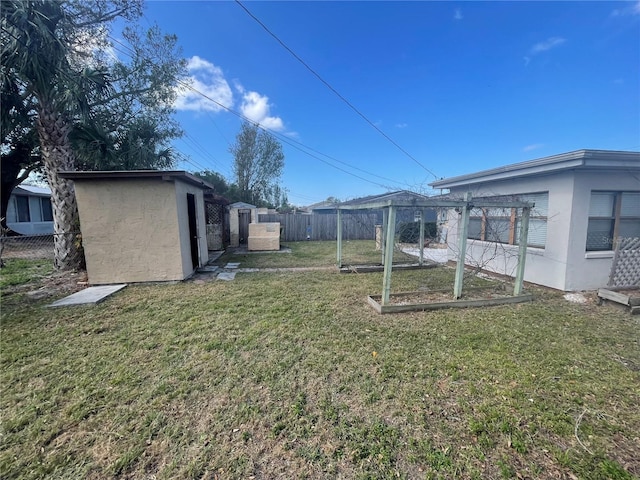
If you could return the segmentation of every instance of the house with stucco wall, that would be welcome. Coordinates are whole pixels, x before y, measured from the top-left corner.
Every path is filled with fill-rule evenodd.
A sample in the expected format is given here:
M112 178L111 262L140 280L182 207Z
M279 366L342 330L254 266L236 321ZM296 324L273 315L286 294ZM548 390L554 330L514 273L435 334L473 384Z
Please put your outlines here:
M640 237L640 152L597 150L579 150L436 181L430 184L435 189L447 190L451 197L461 197L468 192L474 197L507 197L536 203L531 212L525 273L524 280L564 291L574 291L594 289L607 285L612 265L616 239L620 237ZM466 263L496 273L512 275L516 263L519 220L512 211L501 209L472 209L470 217ZM459 215L452 211L448 214L448 241L452 258L455 254L453 246L457 245Z

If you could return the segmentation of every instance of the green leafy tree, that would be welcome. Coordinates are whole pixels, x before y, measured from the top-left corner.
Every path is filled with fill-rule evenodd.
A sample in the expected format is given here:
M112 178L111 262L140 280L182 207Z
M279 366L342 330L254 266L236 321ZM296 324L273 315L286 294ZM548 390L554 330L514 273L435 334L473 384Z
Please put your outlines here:
M281 144L269 133L259 128L255 123L244 122L236 138L236 143L229 148L234 157L234 174L241 201L252 203L258 206L267 206L272 198L273 190L277 185L284 168L284 157Z
M205 171L194 172L194 175L204 180L210 184L214 187L214 193L219 195L226 196L229 190L229 186L225 178L219 173L214 171L208 170L203 170Z
M171 120L171 107L176 81L185 67L175 52L175 37L161 35L156 28L143 35L131 25L125 29L125 38L130 44L130 63L116 61L107 54L109 24L118 18L131 21L141 16L141 0L62 0L4 0L0 11L2 48L1 52L3 109L2 156L3 191L5 171L14 184L28 171L41 167L51 189L54 217L54 248L56 269L70 269L82 266L83 258L73 234L79 223L73 184L57 175L59 171L81 168L143 168L171 165L173 152L167 146L169 140L181 132ZM4 97L10 97L16 108L5 108ZM5 117L12 120L5 130ZM35 134L38 142L27 142ZM3 200L3 213L7 205Z

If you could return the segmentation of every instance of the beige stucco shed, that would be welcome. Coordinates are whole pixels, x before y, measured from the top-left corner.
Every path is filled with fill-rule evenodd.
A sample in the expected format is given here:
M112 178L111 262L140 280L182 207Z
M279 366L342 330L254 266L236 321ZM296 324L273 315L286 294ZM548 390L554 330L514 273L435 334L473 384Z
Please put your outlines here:
M91 284L101 284L182 280L192 275L194 270L208 261L203 191L213 186L184 171L97 171L93 172L61 172L61 176L74 181L80 219L80 227L86 260L88 279Z

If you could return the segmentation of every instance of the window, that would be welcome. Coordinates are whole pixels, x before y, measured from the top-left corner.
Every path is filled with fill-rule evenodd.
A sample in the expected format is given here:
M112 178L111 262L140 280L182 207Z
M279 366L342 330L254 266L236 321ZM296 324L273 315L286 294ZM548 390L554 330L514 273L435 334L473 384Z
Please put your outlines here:
M42 217L41 218L43 222L49 222L53 221L52 204L50 199L45 197L40 197Z
M468 238L485 241L509 244L517 244L519 239L521 218L517 215L519 209L511 208L497 208L475 208L470 213ZM548 192L524 194L516 196L517 200L535 203L535 207L531 210L528 235L528 246L544 248L546 242L548 201Z
M586 251L593 251L612 250L614 246L614 239L620 237L640 237L640 192L610 192L592 191L590 201L586 245Z
M29 200L28 196L20 195L15 195L15 208L16 212L17 222L31 222L30 217Z

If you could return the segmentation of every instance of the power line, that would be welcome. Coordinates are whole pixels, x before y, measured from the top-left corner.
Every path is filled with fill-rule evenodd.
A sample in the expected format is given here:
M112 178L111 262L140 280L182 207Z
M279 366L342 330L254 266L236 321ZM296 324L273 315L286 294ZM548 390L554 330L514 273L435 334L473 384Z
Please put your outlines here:
M236 3L288 52L324 84L333 93L387 140L391 143L410 159L429 173L436 179L439 179L436 174L425 166L402 147L378 127L375 123L370 120L323 78L300 57L289 47L258 18L242 4L240 0L235 0Z
M323 156L331 160L368 175L374 177L402 186L402 184L394 180L370 172L342 161L318 151L299 142L274 131L268 131L283 142L313 158L322 162L342 172L369 183L390 190L394 189L387 184L384 184L370 180L354 173L348 171L325 160L309 152L313 152ZM197 89L185 81L178 80L178 84L187 89L199 95L225 110L235 115L244 121L256 124L256 123L242 114L219 102ZM110 39L131 52L131 48L109 35ZM267 130L258 124L258 127L267 132Z
M313 158L314 158L334 168L354 177L383 188L391 190L389 186L367 179L361 176L348 171L329 162L303 149L303 147L313 151L311 148L304 145L285 136L273 131L269 131L260 125L236 111L213 99L207 95L201 92L185 82L179 81L178 83L184 87L189 89L238 117L243 120L257 125L261 129L275 136L285 143ZM378 176L352 166L344 162L340 162L352 168L360 170L371 176ZM326 155L325 155L327 158L332 158Z

